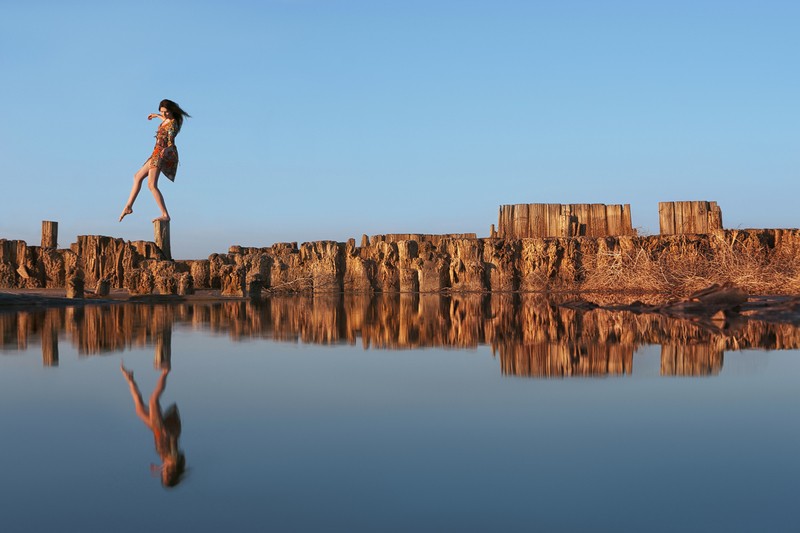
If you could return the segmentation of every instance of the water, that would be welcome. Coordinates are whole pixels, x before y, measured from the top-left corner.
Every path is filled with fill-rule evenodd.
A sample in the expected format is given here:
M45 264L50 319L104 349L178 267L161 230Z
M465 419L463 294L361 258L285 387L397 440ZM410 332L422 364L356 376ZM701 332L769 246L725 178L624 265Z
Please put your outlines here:
M749 322L727 329L660 317L598 311L584 313L555 307L533 297L403 297L276 298L256 307L240 302L162 306L140 304L0 313L0 522L6 531L798 531L794 504L800 488L800 353L800 330L790 325ZM159 407L177 406L182 431L164 456L167 463L184 453L186 469L174 488L163 487L153 432L136 414L135 399L120 368L122 361L142 393L145 406L161 375L167 376Z

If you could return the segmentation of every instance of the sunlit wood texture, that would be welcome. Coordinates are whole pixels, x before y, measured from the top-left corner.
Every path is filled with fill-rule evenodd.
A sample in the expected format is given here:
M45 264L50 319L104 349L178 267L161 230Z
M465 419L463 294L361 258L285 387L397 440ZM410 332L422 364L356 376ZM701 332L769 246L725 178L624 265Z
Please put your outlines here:
M514 204L500 206L497 233L498 238L573 237L581 236L596 237L635 235L631 220L630 205L582 204Z
M16 269L20 265L24 264L28 251L28 247L25 241L19 240L12 240L0 239L0 263L7 263L11 265Z
M478 235L474 233L442 234L425 234L410 233L406 234L390 234L374 235L366 239L367 245L373 245L377 242L397 243L403 241L430 242L437 247L443 240L462 239L476 239ZM362 236L362 248L364 245L364 239Z
M74 275L67 279L66 284L66 297L70 299L80 299L84 298L85 280L79 275Z
M172 261L170 241L170 221L154 220L154 228L155 244L161 251L165 259Z
M42 221L42 229L41 248L57 248L58 228L58 222L52 221Z
M722 229L722 212L716 202L700 201L681 201L677 202L659 202L659 212L660 234L705 234L717 229Z

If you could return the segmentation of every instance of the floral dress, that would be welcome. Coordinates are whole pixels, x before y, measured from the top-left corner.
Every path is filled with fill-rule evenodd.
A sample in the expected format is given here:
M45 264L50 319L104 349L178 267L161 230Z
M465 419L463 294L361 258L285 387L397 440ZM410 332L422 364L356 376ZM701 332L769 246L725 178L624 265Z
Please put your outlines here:
M172 181L174 181L179 160L177 148L174 144L174 139L178 132L177 127L174 120L166 120L160 125L155 135L156 141L155 147L149 159L151 167L159 168L164 175Z

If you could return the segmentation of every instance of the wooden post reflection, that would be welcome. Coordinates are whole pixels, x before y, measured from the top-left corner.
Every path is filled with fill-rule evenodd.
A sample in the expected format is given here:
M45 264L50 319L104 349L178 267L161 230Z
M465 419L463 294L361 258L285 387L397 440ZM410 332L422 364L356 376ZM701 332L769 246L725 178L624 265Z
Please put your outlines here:
M31 318L30 313L24 312L18 314L17 325L17 346L19 350L26 350L27 348L28 334L30 327Z
M58 366L60 328L82 356L125 350L133 347L153 347L155 368L171 369L171 336L173 324L189 323L228 335L233 339L262 337L285 341L328 344L361 342L365 348L470 347L490 345L504 375L545 377L623 375L632 373L633 353L642 345L661 345L661 374L665 376L707 376L721 373L724 351L757 347L784 349L800 347L800 329L793 325L750 321L737 330L735 337L690 321L678 320L655 314L637 314L604 310L585 312L557 305L537 295L449 295L406 293L376 296L362 294L271 297L257 305L242 301L225 301L212 304L158 305L94 305L0 315L0 349L23 350L41 334L43 366Z
M171 328L164 328L164 329L156 333L155 340L154 367L157 369L171 369Z
M668 376L703 376L718 375L722 369L723 361L723 351L706 344L682 345L663 344L661 352L661 375Z
M42 352L43 364L44 367L53 367L58 366L59 362L58 339L58 335L60 328L60 324L58 318L58 310L51 309L46 312L41 337Z
M401 293L399 299L399 325L398 344L401 346L416 346L419 342L419 330L417 326L418 321L416 318L419 313L419 309L420 297L418 293Z

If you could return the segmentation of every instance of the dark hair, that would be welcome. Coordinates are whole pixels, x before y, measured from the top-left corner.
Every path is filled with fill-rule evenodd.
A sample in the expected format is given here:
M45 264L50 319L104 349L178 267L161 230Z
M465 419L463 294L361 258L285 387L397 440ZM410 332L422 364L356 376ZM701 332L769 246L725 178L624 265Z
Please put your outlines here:
M164 107L170 112L177 125L177 132L181 129L184 117L188 117L191 118L191 116L183 110L182 110L178 104L168 99L164 99L159 103L159 108Z
M165 473L162 477L162 486L165 488L174 488L182 481L186 471L186 464L184 452L179 451L176 458L176 462L173 468L167 469Z

